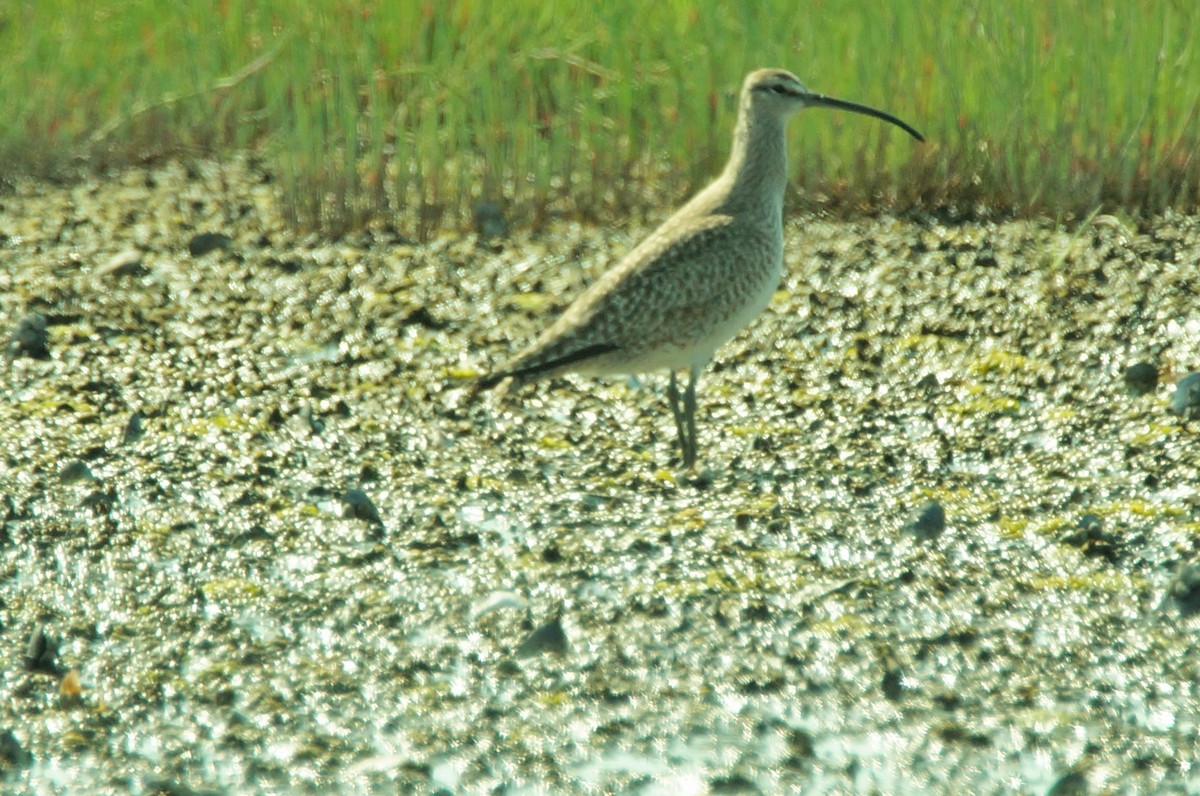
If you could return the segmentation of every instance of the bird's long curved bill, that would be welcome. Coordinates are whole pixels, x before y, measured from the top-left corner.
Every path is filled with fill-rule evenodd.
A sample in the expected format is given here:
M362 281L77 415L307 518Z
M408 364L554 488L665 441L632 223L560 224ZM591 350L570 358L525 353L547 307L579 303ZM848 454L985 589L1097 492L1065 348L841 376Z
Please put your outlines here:
M925 141L924 137L915 129L895 116L868 106L853 102L838 99L818 94L809 94L804 100L811 106L819 106L840 109L874 117L886 121L903 129L919 141Z

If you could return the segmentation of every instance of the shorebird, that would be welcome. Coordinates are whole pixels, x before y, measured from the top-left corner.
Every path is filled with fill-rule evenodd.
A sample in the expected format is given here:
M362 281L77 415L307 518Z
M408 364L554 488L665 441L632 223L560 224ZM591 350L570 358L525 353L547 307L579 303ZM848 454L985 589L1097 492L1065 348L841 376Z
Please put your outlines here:
M762 312L780 283L783 259L783 199L787 181L786 122L793 113L805 107L829 107L869 115L898 126L920 141L925 140L914 128L894 116L873 108L811 92L791 73L777 68L752 71L743 82L731 153L723 172L589 287L531 345L498 370L478 380L474 392L499 385L501 394L526 383L569 372L597 375L630 374L666 369L670 371L668 398L675 423L684 469L693 468L697 459L696 386L699 375L717 349ZM676 377L678 371L687 370L688 382L681 396Z

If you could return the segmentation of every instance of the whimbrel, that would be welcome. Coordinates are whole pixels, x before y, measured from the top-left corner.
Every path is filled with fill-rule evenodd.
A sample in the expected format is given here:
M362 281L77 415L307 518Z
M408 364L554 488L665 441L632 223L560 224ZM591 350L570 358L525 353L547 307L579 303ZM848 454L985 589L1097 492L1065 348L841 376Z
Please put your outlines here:
M925 139L912 127L891 115L867 106L810 92L793 74L776 68L750 72L743 84L731 154L722 174L675 213L587 289L532 344L503 367L478 381L476 391L500 384L503 392L526 383L567 372L594 374L630 374L663 369L671 371L668 393L685 469L694 466L697 454L695 415L697 378L717 350L763 310L780 283L783 258L783 197L788 178L786 156L786 122L792 113L807 106L838 108L875 117L899 126L919 141ZM688 370L688 381L681 397L676 378L679 370Z

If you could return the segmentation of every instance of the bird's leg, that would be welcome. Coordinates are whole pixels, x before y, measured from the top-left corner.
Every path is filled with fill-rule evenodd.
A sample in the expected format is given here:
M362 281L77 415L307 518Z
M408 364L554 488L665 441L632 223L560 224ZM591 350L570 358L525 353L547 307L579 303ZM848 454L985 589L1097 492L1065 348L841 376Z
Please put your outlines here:
M680 395L677 384L676 372L671 369L668 393L668 398L675 423L682 455L686 460L687 452L686 433L684 413L680 401Z
M683 442L683 449L684 467L690 469L695 465L697 454L696 407L696 385L700 370L699 366L693 366L689 372L689 379L684 395L684 413L687 429L686 437Z

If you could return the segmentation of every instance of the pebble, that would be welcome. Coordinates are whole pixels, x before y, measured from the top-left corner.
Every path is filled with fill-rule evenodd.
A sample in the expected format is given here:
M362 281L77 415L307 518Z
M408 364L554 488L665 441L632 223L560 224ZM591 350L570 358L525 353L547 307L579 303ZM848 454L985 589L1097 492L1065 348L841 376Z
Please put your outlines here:
M478 619L492 612L504 609L522 609L527 607L527 601L514 591L498 590L473 603L470 612L471 619Z
M32 633L26 648L24 659L24 666L27 671L52 674L57 674L57 665L56 661L58 650L58 642L46 634L44 626L38 624Z
M73 484L81 481L92 480L94 476L90 469L84 462L77 460L73 460L64 465L59 472L60 481L65 484Z
M32 756L21 744L14 733L10 730L4 730L0 735L0 761L1 767L7 770L14 768L24 768L32 762Z
M22 357L44 360L50 358L48 343L49 338L46 317L38 312L30 312L19 321L10 339L7 355L9 361Z
M383 521L374 503L361 489L348 489L341 499L346 511L346 516L363 520L375 525L382 525Z
M97 276L109 277L142 276L149 272L143 265L143 253L136 249L126 249L112 256L104 263L97 268L96 272Z
M1047 796L1087 796L1089 789L1087 777L1083 772L1074 771L1061 776L1047 792Z
M497 203L487 200L482 200L475 205L473 216L474 224L477 232L483 240L507 236L509 229L509 225Z
M531 632L516 650L516 658L528 658L547 653L562 654L567 653L567 639L561 620L560 615Z
M937 501L928 501L916 510L912 519L905 527L905 532L915 537L921 541L933 541L944 533L946 526L946 517L944 509Z
M124 429L122 437L122 444L126 445L131 444L141 439L144 435L144 429L142 419L142 415L140 411L134 411L129 418Z
M1140 362L1126 368L1123 375L1125 385L1129 394L1133 396L1140 396L1154 391L1158 383L1158 370L1154 364L1147 362Z
M1192 562L1181 565L1166 587L1163 599L1158 610L1174 609L1180 616L1187 617L1200 613L1200 562Z
M1186 419L1195 419L1200 417L1200 372L1193 372L1181 379L1177 384L1169 407L1169 411Z
M1116 560L1118 538L1112 533L1105 531L1102 519L1094 514L1088 513L1081 516L1075 528L1061 538L1063 543L1080 549L1086 555L1090 557L1102 557L1112 560Z
M199 257L219 249L228 249L232 244L232 238L222 233L204 232L193 236L188 243L189 254L193 257Z

